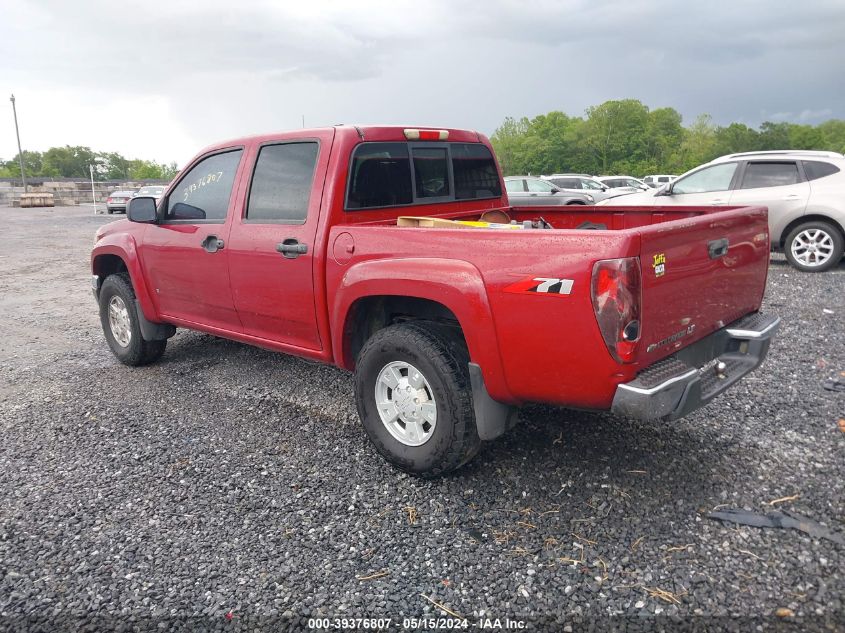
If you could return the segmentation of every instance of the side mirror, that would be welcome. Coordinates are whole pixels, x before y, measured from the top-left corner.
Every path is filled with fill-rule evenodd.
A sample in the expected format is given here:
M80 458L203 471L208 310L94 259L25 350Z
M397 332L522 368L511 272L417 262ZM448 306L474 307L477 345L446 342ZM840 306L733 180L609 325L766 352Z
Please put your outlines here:
M668 196L672 195L672 183L666 183L659 187L659 188L655 195L656 196Z
M551 194L556 194L560 192L562 190L558 189L560 188L552 187L551 191L550 189Z
M601 188L602 191L605 192L609 189L609 187L605 185L602 185Z
M156 199L152 197L140 196L131 199L128 203L127 216L130 221L140 223L155 223L157 219Z

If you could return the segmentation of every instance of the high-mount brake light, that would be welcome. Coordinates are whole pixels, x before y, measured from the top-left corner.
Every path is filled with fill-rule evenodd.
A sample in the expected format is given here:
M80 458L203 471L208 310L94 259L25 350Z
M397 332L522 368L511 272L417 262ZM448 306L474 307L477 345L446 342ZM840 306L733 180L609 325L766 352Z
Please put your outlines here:
M628 363L633 361L641 333L640 317L641 309L641 279L640 262L638 257L631 257L597 261L593 268L591 291L592 302L598 325L606 346L613 357L619 362Z
M444 141L448 139L449 133L447 130L431 130L409 129L404 129L404 134L407 140L417 141L418 140L423 140Z

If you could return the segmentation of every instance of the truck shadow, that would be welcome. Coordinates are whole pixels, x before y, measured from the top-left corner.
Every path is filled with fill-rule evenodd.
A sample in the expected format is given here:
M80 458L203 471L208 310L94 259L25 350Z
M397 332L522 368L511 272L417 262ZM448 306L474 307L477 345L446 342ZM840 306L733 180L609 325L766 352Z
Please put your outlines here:
M734 448L745 432L738 421L711 419L725 414L726 408L714 405L679 422L631 420L606 413L593 413L533 404L520 410L520 422L500 439L486 444L478 456L459 470L428 484L445 492L488 485L494 477L498 486L518 490L548 506L571 502L573 494L586 503L596 492L614 490L641 496L646 505L717 497L726 482L722 472L734 470L719 467L725 460L754 459L746 453L740 456ZM372 450L359 423L354 401L352 376L346 371L198 333L180 331L162 360L168 371L193 374L222 388L239 389L256 387L269 390L277 401L302 407L304 415L324 417L337 423L326 429L327 440L336 443L360 443L365 450ZM380 458L373 459L372 476L387 468Z

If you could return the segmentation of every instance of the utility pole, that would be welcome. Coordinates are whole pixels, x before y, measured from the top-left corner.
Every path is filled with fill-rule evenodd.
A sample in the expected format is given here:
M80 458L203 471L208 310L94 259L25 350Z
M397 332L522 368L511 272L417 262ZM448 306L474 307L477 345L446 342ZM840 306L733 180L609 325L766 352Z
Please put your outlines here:
M19 160L24 191L26 194L27 189L24 166L24 161L21 146L16 112L15 99L14 95L12 93L10 100L12 104L16 133L17 141L19 152Z

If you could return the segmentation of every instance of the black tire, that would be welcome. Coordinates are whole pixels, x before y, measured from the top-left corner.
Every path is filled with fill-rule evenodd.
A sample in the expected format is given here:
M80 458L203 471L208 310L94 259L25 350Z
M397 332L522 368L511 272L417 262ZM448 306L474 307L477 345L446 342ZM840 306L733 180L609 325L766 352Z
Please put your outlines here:
M167 340L153 341L144 340L141 333L137 315L135 311L135 294L128 274L122 273L108 276L103 283L99 295L100 319L106 340L111 350L122 364L133 366L139 366L149 364L159 359L165 351ZM109 305L113 297L119 297L126 307L129 318L129 327L130 337L127 345L121 345L114 336L109 320Z
M462 340L450 328L430 323L421 322L395 325L380 330L367 341L357 358L355 374L355 388L358 411L366 432L377 450L387 461L404 472L426 478L435 477L459 468L477 453L481 445L476 428L467 362L469 358ZM430 438L422 445L410 446L401 442L392 435L380 418L376 402L375 389L379 374L386 365L395 361L407 362L417 368L425 377L432 389L436 408L436 424Z
M784 252L789 263L795 268L804 272L822 272L830 269L838 264L843 255L843 236L840 230L831 224L821 221L811 221L797 226L789 232L784 243ZM800 234L808 230L824 231L833 243L833 253L829 260L818 266L807 265L797 260L793 254L792 249L793 243Z
M111 209L107 209L107 213L110 215L113 214L113 210Z
M582 206L586 206L586 202L573 201L569 201L571 202L567 202L565 206L576 206L574 205Z

